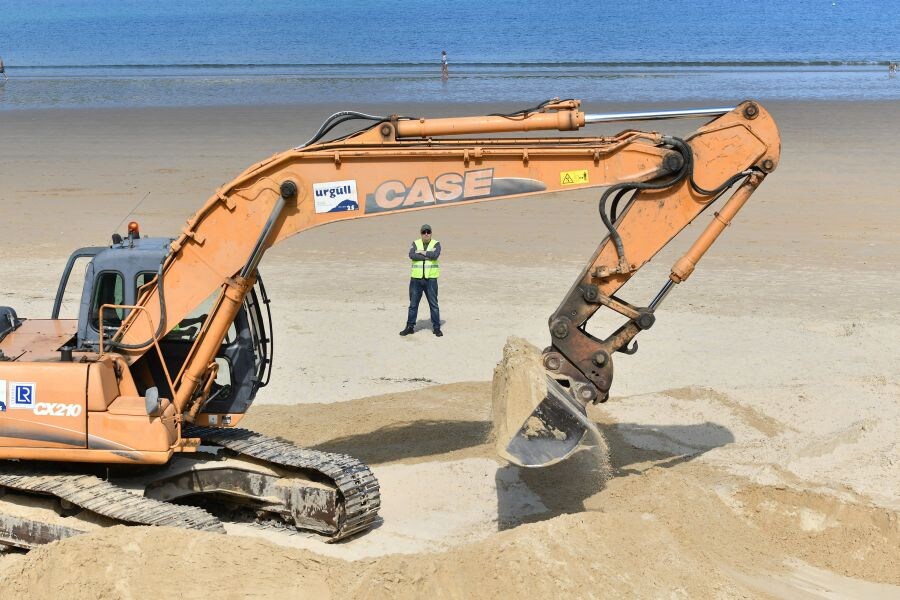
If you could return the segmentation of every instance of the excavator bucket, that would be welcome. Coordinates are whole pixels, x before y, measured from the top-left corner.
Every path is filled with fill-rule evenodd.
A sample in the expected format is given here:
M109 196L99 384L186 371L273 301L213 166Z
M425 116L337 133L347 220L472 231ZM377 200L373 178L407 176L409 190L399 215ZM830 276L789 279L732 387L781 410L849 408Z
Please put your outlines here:
M504 348L504 358L495 368L492 390L493 420L496 450L499 455L514 464L524 467L538 467L549 466L566 458L574 452L590 430L599 440L600 434L587 417L581 404L575 400L570 391L548 376L541 363L539 350L524 340L511 336Z
M547 395L528 416L505 446L505 455L512 463L525 467L539 467L551 465L564 459L574 452L588 431L584 422L588 418L583 414L583 409L572 400L567 390L550 377L546 377Z

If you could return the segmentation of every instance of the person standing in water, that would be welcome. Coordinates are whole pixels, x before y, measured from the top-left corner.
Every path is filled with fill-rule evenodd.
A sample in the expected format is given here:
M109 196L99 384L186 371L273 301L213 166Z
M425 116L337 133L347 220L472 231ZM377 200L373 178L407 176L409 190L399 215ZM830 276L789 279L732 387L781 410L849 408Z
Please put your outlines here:
M446 50L442 50L441 57L441 79L445 81L449 78L449 74L448 61Z

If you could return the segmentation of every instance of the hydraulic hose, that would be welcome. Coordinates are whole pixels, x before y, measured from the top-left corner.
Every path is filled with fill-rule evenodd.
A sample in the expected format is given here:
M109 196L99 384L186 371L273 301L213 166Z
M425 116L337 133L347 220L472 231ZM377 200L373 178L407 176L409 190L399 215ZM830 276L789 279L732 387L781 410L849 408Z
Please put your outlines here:
M160 311L160 321L157 330L151 339L139 344L126 344L121 342L111 341L109 343L110 347L127 350L141 350L146 348L165 333L166 327L166 310L164 294L163 273L164 266L171 253L167 253L160 264L157 273L157 287L159 299Z
M599 210L601 218L615 246L619 262L623 261L625 256L623 243L606 209L607 201L612 194L616 194L613 211L618 208L618 203L627 192L632 191L664 189L675 185L689 175L692 167L692 161L690 157L690 149L684 141L677 138L668 138L667 140L682 157L682 164L670 179L656 183L646 182L624 182L611 186L604 191L599 202Z
M625 260L624 246L614 224L619 214L618 208L621 201L628 192L635 192L626 204L626 208L633 201L636 193L642 190L655 190L664 189L677 184L687 177L693 190L701 195L718 197L723 192L748 175L750 171L743 171L735 174L713 190L704 189L695 182L693 176L694 161L691 147L683 140L676 137L664 137L665 143L682 156L682 164L678 171L668 180L656 183L646 182L624 182L611 186L602 194L599 204L599 210L601 218L610 235L615 247L619 261ZM615 193L608 216L606 209L607 200Z
M342 111L333 114L325 120L316 133L306 142L302 145L294 149L302 149L318 141L337 126L345 122L358 119L372 121L376 123L389 122L391 117L372 115L355 111ZM398 117L407 121L410 117Z

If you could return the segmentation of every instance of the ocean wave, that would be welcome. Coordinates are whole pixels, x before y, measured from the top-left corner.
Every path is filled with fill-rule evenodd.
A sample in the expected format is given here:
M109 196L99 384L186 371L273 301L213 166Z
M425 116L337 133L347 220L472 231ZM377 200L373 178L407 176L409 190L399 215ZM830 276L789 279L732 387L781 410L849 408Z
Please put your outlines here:
M560 68L594 68L601 69L624 68L710 68L723 67L728 68L749 67L753 68L768 67L782 68L795 67L861 67L886 66L892 61L858 60L754 60L681 61L555 61L505 62L460 61L451 63L453 68L551 69ZM319 69L373 68L382 69L433 68L437 61L426 62L312 63L289 62L279 63L162 63L92 64L18 65L6 63L9 69L58 70L107 69L111 70L144 69L162 70L169 69L278 69L288 68Z

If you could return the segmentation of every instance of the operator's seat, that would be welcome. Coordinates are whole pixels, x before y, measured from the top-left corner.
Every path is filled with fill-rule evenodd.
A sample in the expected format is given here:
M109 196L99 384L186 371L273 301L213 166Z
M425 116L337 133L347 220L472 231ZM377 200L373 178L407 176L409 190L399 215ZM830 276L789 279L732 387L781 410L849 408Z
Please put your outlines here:
M100 300L98 303L98 308L106 304L112 305L121 303L121 300L118 299L114 288L107 286L100 287ZM121 323L121 318L119 314L119 309L114 310L108 310L103 313L104 324L110 326L119 326Z
M100 307L107 304L112 305L120 305L124 303L124 279L119 273L108 271L101 274L97 280L91 311L91 318L94 329L99 329ZM122 309L104 311L103 317L104 327L117 327L121 325L124 316Z

